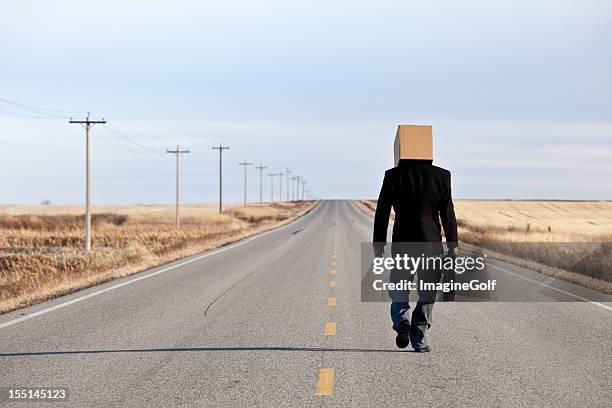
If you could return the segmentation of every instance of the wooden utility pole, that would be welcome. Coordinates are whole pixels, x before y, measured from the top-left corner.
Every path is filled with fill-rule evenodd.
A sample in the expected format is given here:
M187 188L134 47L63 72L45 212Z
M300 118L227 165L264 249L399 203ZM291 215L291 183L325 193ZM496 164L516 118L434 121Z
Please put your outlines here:
M268 167L264 166L260 165L261 166L255 166L255 168L260 170L260 179L259 188L260 196L259 194L260 199L259 200L261 206L263 203L263 170L267 168Z
M289 168L286 168L286 172L285 173L287 177L286 181L287 193L287 201L290 201L290 197L289 186L290 177L289 177L292 172Z
M295 185L294 181L297 180L297 177L291 177L291 198L294 202L295 200Z
M227 150L230 148L227 146L222 146L221 144L218 146L212 147L213 150L219 150L219 213L222 213L222 154L223 150Z
M270 176L271 184L271 203L275 202L274 201L274 177L280 175L277 173L268 173L268 176Z
M302 181L302 200L304 200L304 196L305 186L307 182L306 181Z
M302 176L297 176L296 179L296 191L295 193L296 197L296 201L299 201L300 199L300 193L299 195L300 189L300 183L302 179Z
M175 220L175 224L178 229L180 225L180 216L179 212L180 204L180 180L179 173L180 169L179 162L180 154L185 154L191 152L188 150L180 150L179 145L177 145L175 150L168 150L165 152L177 155L176 156L176 197Z
M90 113L88 112L85 120L76 120L70 119L69 123L84 125L86 132L86 202L85 206L84 233L84 241L83 248L85 254L88 254L91 248L91 211L92 185L91 162L91 155L92 148L90 130L91 126L95 124L103 124L107 122L104 119L100 120L90 120Z
M244 166L244 205L246 208L247 202L247 167L251 165L253 165L253 163L244 161L245 162L239 162L239 165Z
M278 173L279 177L279 201L282 201L283 199L283 175L286 173L283 173L282 171Z

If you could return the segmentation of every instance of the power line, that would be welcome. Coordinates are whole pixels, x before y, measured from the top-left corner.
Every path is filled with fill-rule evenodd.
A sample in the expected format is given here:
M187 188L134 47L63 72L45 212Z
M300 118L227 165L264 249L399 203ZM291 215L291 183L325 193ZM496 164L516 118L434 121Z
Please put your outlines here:
M97 176L96 180L113 180L136 179L147 179L164 178L175 177L171 174L157 174L135 175L125 174L127 175L109 176ZM82 176L66 176L62 177L52 176L47 177L0 177L0 180L11 181L36 181L59 180L80 180ZM209 175L217 171L202 171L200 172L195 172L181 173L182 177L187 176L192 177L204 175Z
M112 142L102 137L98 134L94 136L99 140L105 143L123 151L134 154L148 154L148 152L132 150L118 144Z
M63 114L82 113L84 111L73 111L42 107L35 105L30 105L4 98L0 98L0 104L10 105L14 109L18 109L18 112L1 110L0 113L25 118L49 120L54 119L69 119L69 124L82 124L86 131L86 201L84 250L86 254L91 249L91 216L90 212L91 190L91 151L92 147L90 129L93 124L103 124L110 134L110 138L95 134L96 138L113 147L132 154L143 154L147 153L164 154L164 149L141 143L115 126L103 120L92 120L88 111L85 120L75 120ZM290 177L292 172L288 167L285 171L267 175L271 176L271 202L274 202L274 177L279 175L279 200L283 201L283 176L286 176L287 200L292 196L296 199L303 200L306 195L305 183L301 176ZM222 213L222 152L230 147L220 145L212 148L219 151L219 212ZM241 162L244 167L244 202L247 203L247 166L253 163ZM264 166L256 166L260 171L260 204L263 200L263 184L262 179ZM116 142L114 136L142 150L135 149ZM128 176L116 178L130 178L167 177L166 175L160 176ZM176 151L165 151L169 153L186 153L190 151L179 151L178 146ZM201 153L193 152L195 156L206 156ZM8 177L0 180L23 179ZM178 205L178 180L177 182L177 209ZM191 174L206 174L200 172ZM178 224L178 209L177 211L177 226ZM293 180L297 184L294 188ZM26 111L23 114L20 110Z
M51 112L64 113L71 114L69 113L76 114L84 114L88 112L82 111L71 111L46 108L21 103L4 98L0 98L0 101L20 108L26 110L45 112L43 111ZM67 117L62 117L65 118Z
M192 155L198 157L206 157L206 155L202 153L193 152L192 150Z
M1 113L22 117L38 119L52 119L56 118L63 119L71 119L70 117L56 114L50 112L69 113L86 113L81 111L71 111L47 108L40 107L21 103L4 98L0 98L0 101L18 108L46 116L38 116L8 111L0 110ZM163 154L163 148L156 149L138 142L133 139L115 126L106 122L104 125L110 132L132 144L149 152ZM100 139L109 144L115 145L117 148L122 148L110 142ZM130 150L122 149L128 151ZM137 153L132 151L130 152Z
M12 112L1 110L0 109L0 113L2 113L15 116L27 118L40 119L44 119L49 120L60 119L56 117L44 116L37 116ZM67 118L62 117L60 118L65 119Z
M163 154L164 150L160 147L158 151L156 148L139 143L130 138L118 129L115 127L111 128L109 123L107 123L104 125L106 129L111 135L115 135L128 142L135 146L142 148L144 150L133 150L112 142L103 138L97 134L95 136L104 142L117 148L124 151L136 154ZM191 151L192 155L198 157L204 157L204 154Z
M1 110L0 113L21 117L37 119L72 119L68 116L60 115L50 112L69 113L86 113L81 111L71 111L47 108L40 107L21 103L4 98L0 98L0 101L5 103L27 111L36 113L45 116L40 116ZM149 152L163 154L163 148L155 149L138 142L131 138L115 126L105 123L104 125L110 132L132 144ZM119 148L136 154L136 152L124 149L113 143L100 138L100 140Z
M152 153L163 153L163 149L155 149L151 147L138 142L134 140L128 136L123 132L111 124L106 124L104 125L110 132L134 145L146 150Z

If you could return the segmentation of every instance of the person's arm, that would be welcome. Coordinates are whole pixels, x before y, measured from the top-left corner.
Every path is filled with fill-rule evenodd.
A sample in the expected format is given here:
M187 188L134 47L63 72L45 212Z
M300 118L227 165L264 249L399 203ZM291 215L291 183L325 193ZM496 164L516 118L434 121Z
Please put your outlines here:
M388 175L386 172L385 175L377 203L374 224L373 239L374 253L378 258L384 254L384 247L386 243L387 232L391 208L392 206L392 197L391 186Z
M451 187L451 176L449 172L445 182L444 190L441 199L439 209L440 217L444 231L449 252L454 254L458 245L458 238L457 225L452 198Z

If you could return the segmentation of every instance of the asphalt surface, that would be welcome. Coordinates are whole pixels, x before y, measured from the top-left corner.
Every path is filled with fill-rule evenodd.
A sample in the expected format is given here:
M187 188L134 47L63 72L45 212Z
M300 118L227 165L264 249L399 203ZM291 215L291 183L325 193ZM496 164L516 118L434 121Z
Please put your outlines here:
M69 401L50 406L100 407L185 406L490 406L607 406L612 405L612 304L588 290L498 261L490 271L501 279L511 279L514 290L566 296L568 301L593 296L597 302L476 302L436 303L430 341L434 352L423 354L396 350L388 313L389 304L360 302L360 242L370 240L372 220L348 201L322 201L310 214L287 226L223 250L191 258L0 316L0 387L69 387ZM0 405L24 406L29 404L0 402Z

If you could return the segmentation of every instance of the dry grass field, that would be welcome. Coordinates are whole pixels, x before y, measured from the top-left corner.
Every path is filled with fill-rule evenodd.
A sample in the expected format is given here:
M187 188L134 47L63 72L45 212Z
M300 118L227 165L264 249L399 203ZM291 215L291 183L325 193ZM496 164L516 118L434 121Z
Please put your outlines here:
M250 235L288 222L306 212L314 206L315 202L297 202L245 207L231 206L222 214L217 214L217 207L213 205L186 205L181 208L181 228L177 230L174 224L174 207L161 205L95 206L92 218L93 231L92 250L86 257L82 252L83 227L81 206L0 206L0 313L19 308L52 297L116 278L229 243Z
M460 242L487 249L502 256L506 260L567 280L612 294L612 272L609 265L612 264L612 201L530 201L508 200L455 200L455 208L459 229ZM376 200L360 200L357 204L363 210L371 214L376 210Z
M516 201L456 200L455 209L463 239L469 242L493 241L536 242L612 242L612 202L608 201Z

